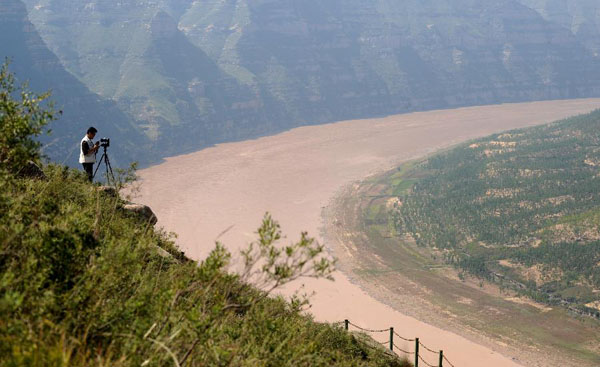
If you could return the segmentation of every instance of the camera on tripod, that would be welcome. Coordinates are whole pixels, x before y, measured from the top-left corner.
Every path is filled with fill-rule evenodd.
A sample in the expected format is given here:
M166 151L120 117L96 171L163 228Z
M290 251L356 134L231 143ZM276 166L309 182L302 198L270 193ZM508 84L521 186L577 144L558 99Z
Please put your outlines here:
M112 178L112 182L116 184L116 182L110 162L107 152L107 149L110 145L110 139L106 137L102 138L96 143L104 149L103 153L96 168L92 177L96 177L96 175L102 163L105 163L106 169L106 176L108 183Z

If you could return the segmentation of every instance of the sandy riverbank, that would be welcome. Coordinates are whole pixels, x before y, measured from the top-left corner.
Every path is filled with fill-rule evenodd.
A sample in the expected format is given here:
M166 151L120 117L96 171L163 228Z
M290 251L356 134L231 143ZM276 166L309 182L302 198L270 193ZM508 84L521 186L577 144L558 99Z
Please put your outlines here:
M149 205L157 212L160 225L179 234L178 242L190 257L201 259L213 248L215 239L225 230L230 229L219 238L233 252L252 241L263 214L268 210L281 224L284 231L292 241L304 230L318 237L322 223L321 211L342 187L370 175L392 167L405 160L423 155L465 140L503 130L540 124L600 108L600 99L586 100L556 101L477 107L399 115L376 119L345 121L332 124L299 128L274 136L248 141L224 144L194 153L167 159L165 163L141 171L142 185L140 201ZM432 348L443 349L456 366L519 366L512 358L503 356L489 348L402 314L377 301L350 282L344 274L337 272L334 281L306 281L307 289L316 293L312 300L312 312L317 320L338 321L347 318L358 324L374 328L393 326L403 335L416 336Z

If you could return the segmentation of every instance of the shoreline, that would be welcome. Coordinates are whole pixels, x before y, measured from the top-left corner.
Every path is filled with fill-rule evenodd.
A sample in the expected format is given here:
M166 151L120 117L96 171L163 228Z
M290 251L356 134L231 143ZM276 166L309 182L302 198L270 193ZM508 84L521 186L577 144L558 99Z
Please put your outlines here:
M253 234L264 211L269 211L281 224L284 233L295 239L299 233L306 230L321 241L322 211L344 187L412 158L429 154L467 140L505 130L542 124L573 115L587 112L600 107L600 99L585 99L498 105L413 113L366 120L355 120L297 128L277 135L240 142L223 144L194 153L168 158L166 162L140 171L142 182L141 197L143 203L151 206L158 216L160 226L179 234L178 244L193 259L202 259L211 249L217 236L233 254L254 238ZM419 334L425 344L444 350L454 365L466 366L520 366L516 362L480 344L408 316L373 298L340 271L335 282L305 280L306 289L318 292L311 300L311 312L317 321L338 321L348 318L360 325L372 328L399 326L405 336ZM290 295L299 284L285 288L283 295ZM233 226L225 235L220 232Z
M523 366L562 366L569 367L593 365L560 353L544 345L525 345L522 340L507 339L502 335L490 335L482 330L475 329L452 314L451 310L433 302L424 294L405 293L395 294L391 292L389 285L378 282L378 276L364 275L375 264L380 267L381 272L389 273L396 286L400 281L416 285L414 281L408 278L406 273L392 269L379 256L364 249L360 238L365 232L359 228L362 222L357 214L367 199L353 200L358 196L367 192L372 193L371 189L377 185L370 181L390 173L386 171L375 174L361 182L349 184L342 188L331 201L329 205L322 210L323 225L321 234L328 246L329 253L339 260L338 270L344 274L350 281L370 296L395 310L401 309L403 314L464 338L472 342L483 346ZM467 279L466 284L473 288L473 292L478 292L475 279ZM498 291L494 284L486 284L484 289L489 289L489 295ZM540 305L523 298L519 298L524 305L539 307ZM409 160L420 160L428 155L424 155ZM354 234L357 240L348 238L350 233ZM422 288L426 288L425 284L416 283ZM542 352L539 347L547 349ZM447 148L441 147L440 151Z

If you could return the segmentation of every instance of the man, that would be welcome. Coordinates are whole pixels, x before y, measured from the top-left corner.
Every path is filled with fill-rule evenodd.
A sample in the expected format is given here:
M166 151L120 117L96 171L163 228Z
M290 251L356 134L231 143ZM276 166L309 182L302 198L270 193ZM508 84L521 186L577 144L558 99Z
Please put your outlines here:
M93 166L96 161L96 154L100 146L98 142L95 145L92 140L96 136L97 131L94 127L90 127L87 131L86 135L83 138L80 145L80 156L79 161L82 165L85 172L87 173L89 181L92 182L93 180Z

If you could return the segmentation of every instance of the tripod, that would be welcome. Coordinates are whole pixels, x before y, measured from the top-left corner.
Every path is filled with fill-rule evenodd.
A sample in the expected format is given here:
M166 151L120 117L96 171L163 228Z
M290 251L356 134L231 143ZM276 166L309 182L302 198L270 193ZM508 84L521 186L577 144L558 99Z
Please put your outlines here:
M105 163L106 173L107 182L110 184L110 179L112 178L113 183L117 183L116 182L107 152L107 146L103 146L103 153L99 161L93 176L94 179L103 161Z

